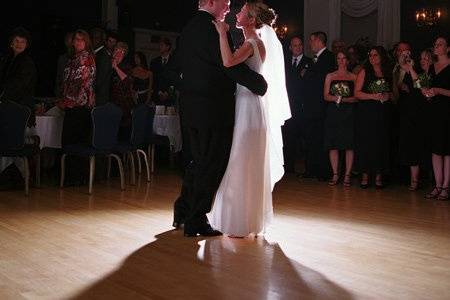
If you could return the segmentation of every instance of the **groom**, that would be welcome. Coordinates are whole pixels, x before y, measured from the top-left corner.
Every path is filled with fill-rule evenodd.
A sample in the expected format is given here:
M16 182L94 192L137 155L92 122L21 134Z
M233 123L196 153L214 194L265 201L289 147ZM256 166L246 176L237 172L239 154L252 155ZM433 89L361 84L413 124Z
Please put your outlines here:
M222 62L219 43L219 36L212 22L214 20L223 21L229 10L230 0L199 0L199 10L196 15L187 25L179 38L172 62L168 67L170 73L176 72L180 74L181 103L180 104L182 120L186 133L193 159L186 171L180 196L176 201L174 207L174 227L179 228L183 223L185 236L193 237L198 235L207 236L221 235L208 224L206 214L210 211L215 193L220 183L227 166L232 140L235 110L235 93L236 83L243 85L256 94L264 95L267 89L267 84L262 76L251 70L243 64L230 68L224 68Z

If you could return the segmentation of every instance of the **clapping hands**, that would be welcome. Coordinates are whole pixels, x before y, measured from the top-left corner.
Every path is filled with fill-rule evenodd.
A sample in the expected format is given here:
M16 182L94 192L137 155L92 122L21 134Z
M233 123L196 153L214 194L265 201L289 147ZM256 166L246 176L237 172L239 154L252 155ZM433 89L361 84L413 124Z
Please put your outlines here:
M229 30L229 25L226 23L222 21L215 21L213 20L212 22L215 26L216 29L220 36L221 35L226 35Z

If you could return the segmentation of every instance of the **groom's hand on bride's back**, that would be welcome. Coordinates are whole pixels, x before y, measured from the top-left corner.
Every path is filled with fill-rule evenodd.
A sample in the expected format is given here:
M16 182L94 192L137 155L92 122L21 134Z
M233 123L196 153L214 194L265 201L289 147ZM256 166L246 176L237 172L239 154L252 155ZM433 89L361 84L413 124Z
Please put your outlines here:
M246 87L253 93L257 95L261 96L265 95L268 86L266 81L262 75L252 70L246 65L246 64L242 63L240 64L229 68L225 68L226 72L230 78L232 78L239 84Z
M252 92L260 96L264 96L267 91L268 85L265 79L262 75L258 74L257 75L258 79L257 79L259 82L257 89L253 90Z

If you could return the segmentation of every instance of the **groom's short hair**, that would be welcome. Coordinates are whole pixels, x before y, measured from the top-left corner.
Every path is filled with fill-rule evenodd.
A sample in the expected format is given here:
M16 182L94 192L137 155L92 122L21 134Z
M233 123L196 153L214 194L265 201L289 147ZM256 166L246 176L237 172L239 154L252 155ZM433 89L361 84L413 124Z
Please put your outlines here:
M311 34L312 37L313 35L316 39L317 37L325 46L327 43L327 37L326 33L321 31L318 31Z

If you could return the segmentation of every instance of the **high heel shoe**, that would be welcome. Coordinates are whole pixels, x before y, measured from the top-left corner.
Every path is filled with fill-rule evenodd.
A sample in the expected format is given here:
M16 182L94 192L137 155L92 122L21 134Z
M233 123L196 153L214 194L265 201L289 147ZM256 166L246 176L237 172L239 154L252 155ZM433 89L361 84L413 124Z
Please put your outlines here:
M346 174L344 178L344 179L343 183L344 187L350 187L351 185L351 176L350 174Z
M360 187L362 189L367 189L369 187L369 183L368 179L364 180L361 180Z
M418 180L412 180L410 185L408 189L410 191L416 191L420 189L419 182Z
M425 197L427 199L435 199L440 195L442 187L439 187L435 186L432 191L426 194Z
M445 188L441 188L439 195L437 196L437 200L439 200L444 201L449 200L449 196L448 192L449 188L447 187Z
M328 183L329 186L333 186L337 185L339 181L339 177L337 173L335 173L332 178Z

